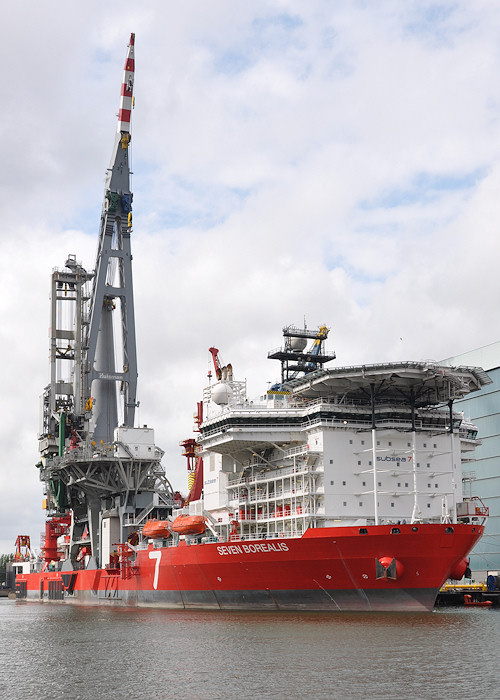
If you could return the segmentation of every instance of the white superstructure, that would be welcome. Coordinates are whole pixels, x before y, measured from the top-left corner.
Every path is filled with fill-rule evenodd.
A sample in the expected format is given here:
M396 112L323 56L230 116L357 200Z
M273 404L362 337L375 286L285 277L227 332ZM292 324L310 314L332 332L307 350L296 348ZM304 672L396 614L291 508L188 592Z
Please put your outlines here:
M466 461L477 443L477 429L453 409L453 401L489 382L487 375L479 368L450 368L422 361L330 369L315 369L299 379L294 378L253 400L248 400L244 383L226 379L206 387L204 394L204 417L199 440L204 467L204 502L191 503L192 512L204 511L221 532L233 530L250 537L302 534L308 527L413 522L457 521L457 503L462 502L462 462Z

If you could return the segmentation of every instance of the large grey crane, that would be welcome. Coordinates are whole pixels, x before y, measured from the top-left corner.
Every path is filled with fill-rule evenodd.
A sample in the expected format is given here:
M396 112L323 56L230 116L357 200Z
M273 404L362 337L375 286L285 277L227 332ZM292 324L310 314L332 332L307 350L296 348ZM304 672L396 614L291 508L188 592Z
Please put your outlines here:
M50 382L42 395L42 422L39 439L40 451L40 477L46 486L47 530L46 538L50 536L50 523L68 522L70 515L70 556L65 566L72 567L85 551L87 566L102 566L108 563L115 543L132 539L147 518L166 517L171 511L173 495L161 464L162 451L155 446L153 429L144 426L139 428L134 425L137 402L137 365L131 256L132 202L129 159L135 63L134 58L135 35L131 34L122 82L117 128L112 155L106 178L95 270L88 273L74 255L68 256L64 269L53 271L51 289Z

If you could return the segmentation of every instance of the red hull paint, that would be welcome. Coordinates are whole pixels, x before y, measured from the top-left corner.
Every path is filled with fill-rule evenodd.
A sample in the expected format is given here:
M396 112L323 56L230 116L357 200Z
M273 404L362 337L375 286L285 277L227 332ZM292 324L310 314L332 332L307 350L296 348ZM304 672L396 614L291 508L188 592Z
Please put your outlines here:
M81 570L73 572L46 572L17 576L18 595L29 600L47 600L58 596L66 602L235 609L264 609L357 610L361 609L396 610L431 609L438 591L455 564L469 552L483 533L483 527L461 524L451 526L429 524L368 527L363 535L358 527L325 528L307 531L302 538L240 541L164 547L139 550L134 565L117 570ZM384 564L395 559L398 565L396 579L381 575L377 561L382 559Z

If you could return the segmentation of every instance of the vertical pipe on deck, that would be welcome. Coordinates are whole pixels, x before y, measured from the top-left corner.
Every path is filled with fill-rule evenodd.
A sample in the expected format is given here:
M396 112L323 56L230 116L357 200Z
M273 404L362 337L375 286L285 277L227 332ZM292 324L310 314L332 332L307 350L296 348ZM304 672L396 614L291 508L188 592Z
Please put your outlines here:
M62 410L59 415L60 415L59 422L59 433L58 438L59 436L58 451L58 456L62 457L64 453L65 437L66 415Z
M379 525L378 512L378 495L377 476L376 461L377 457L376 450L376 432L375 409L375 387L374 383L370 383L370 390L371 403L372 425L371 429L372 437L372 451L373 473L373 482L374 504L374 517L375 525Z
M452 503L451 507L452 511L452 522L457 523L456 504L456 476L455 478L456 470L454 460L454 437L453 414L453 399L449 399L448 404L449 409L450 437L451 461L451 476L452 498Z
M421 512L418 503L417 478L417 461L416 438L415 404L414 388L411 387L410 392L411 414L412 438L412 454L413 470L412 468L413 476L413 491L414 501L411 522L414 523L421 518Z

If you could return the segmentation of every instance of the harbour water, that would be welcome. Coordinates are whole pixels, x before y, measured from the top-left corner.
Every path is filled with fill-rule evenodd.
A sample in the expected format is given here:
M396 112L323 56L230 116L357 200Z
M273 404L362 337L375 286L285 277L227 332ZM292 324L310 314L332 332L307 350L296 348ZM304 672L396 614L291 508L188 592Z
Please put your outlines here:
M41 700L62 697L78 700L120 699L143 700L169 698L199 700L309 698L368 698L432 700L463 697L487 699L500 697L500 667L497 650L500 638L500 609L445 608L426 614L404 614L236 613L99 607L93 608L51 604L36 604L0 599L0 698Z

